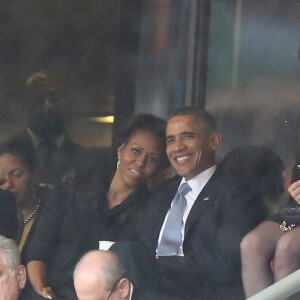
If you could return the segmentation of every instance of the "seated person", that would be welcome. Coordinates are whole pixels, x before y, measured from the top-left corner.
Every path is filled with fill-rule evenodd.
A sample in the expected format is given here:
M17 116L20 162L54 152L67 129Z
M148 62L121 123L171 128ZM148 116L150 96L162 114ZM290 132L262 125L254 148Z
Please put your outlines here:
M104 299L127 300L136 299L135 295L136 291L130 281L126 276L126 272L117 255L109 251L102 251L98 250L89 252L82 257L75 268L74 274L73 276L76 293L79 300L92 299Z
M37 166L37 161L35 155L21 142L17 139L12 139L5 142L0 145L0 168L5 175L4 180L0 188L9 191L15 195L19 222L18 230L15 239L18 245L22 261L26 260L26 250L36 226L39 215L51 191L50 187L42 187L38 185Z
M268 220L262 223L251 232L245 236L241 244L242 271L243 275L243 284L247 298L259 292L275 282L285 277L300 268L300 261L299 257L300 249L300 227L293 224L287 224L281 215L277 213ZM297 201L299 203L300 188L299 173L297 163L293 170L292 180L296 180L288 189L293 199L290 199L290 203ZM273 269L272 270L270 262L274 259Z
M119 241L124 240L136 240L138 236L138 228L142 214L144 204L149 196L146 186L148 181L164 166L165 128L165 122L159 118L149 114L139 114L134 116L123 126L122 139L117 151L119 160L112 173L106 169L99 169L100 176L93 174L84 181L80 182L69 197L70 201L64 201L66 195L61 195L47 202L39 220L39 225L34 235L29 248L28 269L28 275L34 291L29 291L32 299L39 299L38 296L47 297L55 297L69 299L76 297L72 279L72 274L76 263L82 254L97 247L96 241L103 240Z
M17 231L18 227L18 221L17 214L16 203L14 195L10 191L6 191L2 189L0 189L0 235L5 236L5 237L14 239L16 236Z
M26 280L26 273L25 266L21 265L19 253L16 245L13 240L0 236L0 300L18 300L22 289L24 288Z
M105 180L96 182L102 189L98 195L101 209L99 219L99 233L98 240L122 241L123 240L138 240L138 235L139 225L141 221L144 206L148 199L150 194L147 185L149 181L156 177L157 173L165 167L169 165L165 152L165 128L166 122L162 119L150 114L136 114L131 117L117 133L117 157L118 155L117 169L114 164L112 170L100 170L103 174Z

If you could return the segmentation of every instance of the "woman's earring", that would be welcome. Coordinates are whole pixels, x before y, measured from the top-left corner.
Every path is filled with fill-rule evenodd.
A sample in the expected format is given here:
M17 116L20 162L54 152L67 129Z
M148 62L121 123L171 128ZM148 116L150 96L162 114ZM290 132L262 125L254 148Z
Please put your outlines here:
M117 169L119 169L120 165L120 159L118 159L117 164Z

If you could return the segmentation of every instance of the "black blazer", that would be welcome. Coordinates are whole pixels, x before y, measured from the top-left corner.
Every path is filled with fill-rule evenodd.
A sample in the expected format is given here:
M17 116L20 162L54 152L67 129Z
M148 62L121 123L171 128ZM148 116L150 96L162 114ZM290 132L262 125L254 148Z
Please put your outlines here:
M80 258L89 248L91 244L90 237L87 233L89 224L85 221L89 219L93 224L93 208L84 210L78 208L78 204L74 199L74 195L69 191L64 188L56 188L42 210L30 243L27 248L27 262L35 260L42 261L47 267L47 285L52 287L57 296L66 299L76 299L72 279L74 267ZM84 222L87 228L80 228ZM84 198L80 200L84 202Z
M224 175L222 171L218 168L197 198L189 214L186 224L183 248L184 256L158 257L156 264L157 272L156 281L159 291L185 299L244 299L240 268L240 242L243 236L257 225L265 217L262 201L235 179ZM166 182L154 193L149 202L145 225L141 239L154 257L159 235L165 217L173 198L177 191L181 178L177 177Z

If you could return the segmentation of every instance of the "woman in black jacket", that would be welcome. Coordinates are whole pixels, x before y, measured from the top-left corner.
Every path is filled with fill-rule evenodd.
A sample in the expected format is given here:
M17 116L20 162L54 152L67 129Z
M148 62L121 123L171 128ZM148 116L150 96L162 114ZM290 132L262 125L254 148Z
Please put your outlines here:
M142 216L143 204L148 199L147 183L160 169L166 165L165 150L165 122L161 119L149 114L138 114L128 121L120 132L120 137L117 152L118 157L117 168L111 173L109 167L103 168L96 173L78 178L76 187L70 195L58 195L48 202L41 218L41 222L30 246L27 266L29 278L36 294L27 298L34 299L39 297L67 299L76 299L72 279L72 275L75 264L83 253L90 249L97 247L97 241L106 239L114 241L121 240L136 240L140 220Z

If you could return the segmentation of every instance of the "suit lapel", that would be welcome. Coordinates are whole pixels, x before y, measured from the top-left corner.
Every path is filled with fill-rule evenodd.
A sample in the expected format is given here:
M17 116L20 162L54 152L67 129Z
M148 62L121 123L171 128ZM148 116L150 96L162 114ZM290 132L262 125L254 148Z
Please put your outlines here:
M216 171L202 190L198 196L192 207L192 208L188 216L185 227L185 232L186 234L189 230L192 224L197 220L198 220L201 215L205 210L208 207L214 202L217 194L219 181L218 179L219 177L218 175L219 173L217 169Z

